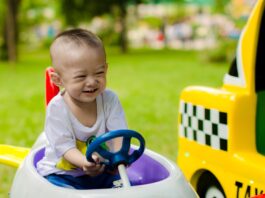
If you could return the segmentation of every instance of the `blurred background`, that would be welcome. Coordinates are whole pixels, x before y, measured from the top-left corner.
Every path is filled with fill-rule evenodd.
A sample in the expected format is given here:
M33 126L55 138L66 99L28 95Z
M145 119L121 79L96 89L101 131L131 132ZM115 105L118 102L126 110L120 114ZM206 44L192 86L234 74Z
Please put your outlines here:
M190 85L203 85L217 87L221 87L223 77L235 55L237 41L256 0L98 0L63 0L59 1L47 0L0 0L0 123L0 144L10 144L30 148L43 129L45 115L44 94L44 69L50 65L49 47L55 35L63 30L78 27L89 29L98 35L105 42L109 62L108 87L117 93L125 110L129 127L142 133L146 140L148 148L163 155L176 162L178 129L177 122L179 96L183 88ZM7 197L16 170L0 164L0 197Z

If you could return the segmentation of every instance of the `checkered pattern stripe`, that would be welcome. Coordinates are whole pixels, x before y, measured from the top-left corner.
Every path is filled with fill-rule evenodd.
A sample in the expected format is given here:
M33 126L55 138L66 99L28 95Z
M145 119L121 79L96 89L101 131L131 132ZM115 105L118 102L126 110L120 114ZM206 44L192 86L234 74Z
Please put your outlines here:
M179 130L180 136L185 137L189 139L197 142L201 144L210 146L213 148L220 150L227 151L228 136L227 117L227 112L221 112L215 109L211 109L198 105L193 104L182 101L180 103L180 119Z

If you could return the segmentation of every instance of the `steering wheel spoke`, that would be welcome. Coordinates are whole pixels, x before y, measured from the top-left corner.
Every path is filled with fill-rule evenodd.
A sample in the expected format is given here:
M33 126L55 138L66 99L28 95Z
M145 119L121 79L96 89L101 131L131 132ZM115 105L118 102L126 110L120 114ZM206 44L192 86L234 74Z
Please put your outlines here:
M107 158L111 158L108 156L112 156L113 154L113 153L108 151L100 146L98 147L97 148L95 151L96 152L102 157L106 159Z
M130 148L131 137L123 137L122 146L123 147L119 150L123 153L127 153L126 152L128 153Z

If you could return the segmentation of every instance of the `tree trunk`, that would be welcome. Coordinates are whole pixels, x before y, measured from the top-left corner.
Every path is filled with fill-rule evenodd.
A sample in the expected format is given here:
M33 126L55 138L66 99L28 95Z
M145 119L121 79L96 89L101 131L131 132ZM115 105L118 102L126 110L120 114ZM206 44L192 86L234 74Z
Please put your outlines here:
M121 3L120 4L120 23L121 27L120 38L120 43L121 51L122 53L126 53L128 49L127 36L126 18L127 15L126 4L127 3L123 2Z
M20 2L20 0L7 0L7 8L5 24L5 30L4 37L7 49L8 60L12 62L15 62L17 59L17 45L18 37L17 18L18 9Z
M3 28L3 33L2 31L3 35L3 42L1 46L0 47L0 59L2 60L6 60L4 61L8 60L7 45L7 37L6 28L6 24L4 21Z
M7 48L8 56L8 60L12 62L15 62L17 57L16 56L16 49L15 34L16 30L15 29L15 22L14 24L15 19L15 15L13 7L14 7L13 4L15 3L14 0L7 0L7 8L6 23L5 28L6 26L6 38Z

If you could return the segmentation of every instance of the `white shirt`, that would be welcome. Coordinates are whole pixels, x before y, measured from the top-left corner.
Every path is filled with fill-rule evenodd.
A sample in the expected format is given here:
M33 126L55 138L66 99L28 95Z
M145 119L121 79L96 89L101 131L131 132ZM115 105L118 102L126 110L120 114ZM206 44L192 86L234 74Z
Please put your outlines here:
M99 136L109 131L120 129L127 129L127 126L123 109L116 94L110 90L106 90L96 98L97 108L97 118L96 122L92 127L88 127L81 124L78 120L72 113L64 101L63 97L60 93L52 99L47 107L46 113L45 132L47 139L45 154L44 158L38 162L37 167L38 172L43 176L45 176L53 173L60 174L64 174L78 176L85 174L81 170L67 171L59 169L55 167L58 161L61 159L65 152L72 148L76 148L76 140L79 140L85 142L89 137L94 136Z

